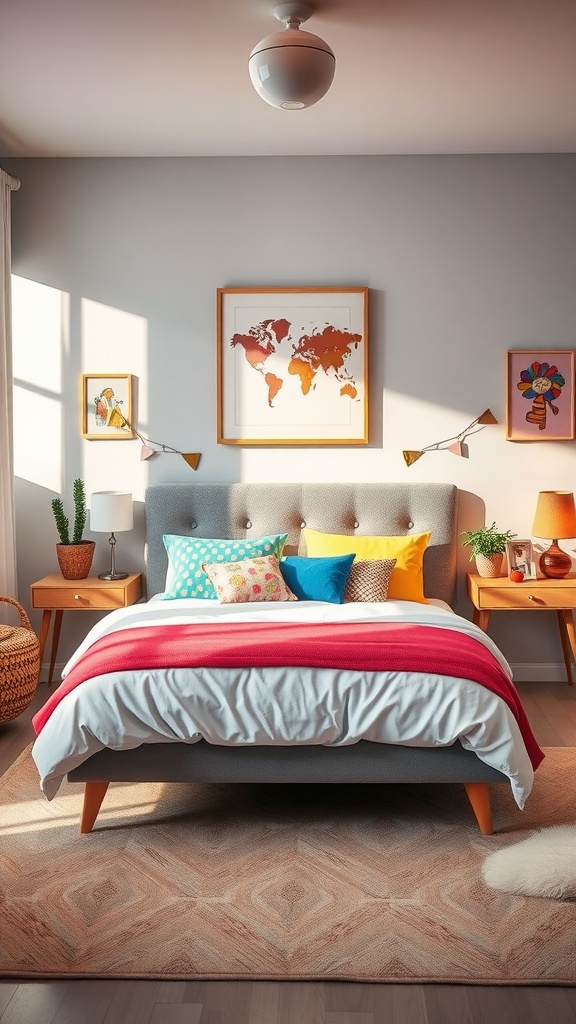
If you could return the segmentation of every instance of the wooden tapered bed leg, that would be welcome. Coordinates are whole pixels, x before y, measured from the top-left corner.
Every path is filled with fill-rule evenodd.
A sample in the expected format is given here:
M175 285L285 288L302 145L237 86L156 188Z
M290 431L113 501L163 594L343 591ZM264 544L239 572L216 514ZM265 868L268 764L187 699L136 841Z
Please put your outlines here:
M493 835L493 829L489 784L486 782L468 782L464 784L466 792L479 826L481 833L485 835Z
M83 804L80 827L81 834L89 833L92 829L109 785L109 782L87 781L85 787Z

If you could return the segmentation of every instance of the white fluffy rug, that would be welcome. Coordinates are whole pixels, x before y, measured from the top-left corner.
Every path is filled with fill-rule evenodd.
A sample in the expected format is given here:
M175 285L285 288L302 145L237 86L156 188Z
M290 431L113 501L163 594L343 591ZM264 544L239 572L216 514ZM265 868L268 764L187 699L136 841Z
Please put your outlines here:
M482 871L484 880L489 887L502 891L520 895L552 898L565 900L576 899L576 825L563 825L543 828L527 839L491 854L483 864Z

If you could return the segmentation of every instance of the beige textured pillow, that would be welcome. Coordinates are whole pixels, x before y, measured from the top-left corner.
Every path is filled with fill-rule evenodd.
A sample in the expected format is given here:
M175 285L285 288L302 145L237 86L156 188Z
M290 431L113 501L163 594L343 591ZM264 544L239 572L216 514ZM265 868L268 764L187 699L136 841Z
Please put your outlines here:
M297 598L287 586L282 576L277 558L273 554L234 562L216 563L204 563L201 568L207 575L215 590L220 603L297 601Z
M397 559L371 559L367 560L354 561L349 574L344 594L344 603L357 602L382 602L387 600L388 590L391 576Z

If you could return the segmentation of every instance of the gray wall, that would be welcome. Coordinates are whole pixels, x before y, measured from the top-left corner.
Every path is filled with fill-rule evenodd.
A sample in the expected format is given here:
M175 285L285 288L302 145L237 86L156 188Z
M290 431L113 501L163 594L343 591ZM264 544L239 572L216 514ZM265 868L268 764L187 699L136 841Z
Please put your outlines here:
M149 437L183 450L203 452L197 480L449 480L461 490L460 528L496 520L499 527L529 538L538 489L575 487L574 442L515 444L504 439L506 351L512 349L576 347L576 156L510 156L4 160L3 167L22 181L13 198L13 270L18 286L15 304L16 447L19 593L27 605L29 582L56 569L50 497L69 494L75 475L86 478L88 491L121 487L141 502L146 483L190 478L191 471L178 456L161 456L141 464L138 442L89 442L79 435L78 382L80 372L133 372L138 379L139 429ZM364 285L370 288L370 445L364 448L240 449L216 444L215 300L217 286ZM528 621L526 614L494 614L490 629L521 677L559 678L561 656L554 613L543 613ZM408 470L400 453L456 434L489 406L500 421L470 438L468 460L443 452L427 455ZM136 530L119 537L117 556L125 569L144 564L140 505ZM65 615L59 663L71 652L92 619ZM459 611L471 615L461 582L469 562L461 550ZM98 542L96 572L108 563L106 537L94 535ZM59 323L45 313L33 321L33 310L54 309L58 297ZM574 555L574 539L564 545Z

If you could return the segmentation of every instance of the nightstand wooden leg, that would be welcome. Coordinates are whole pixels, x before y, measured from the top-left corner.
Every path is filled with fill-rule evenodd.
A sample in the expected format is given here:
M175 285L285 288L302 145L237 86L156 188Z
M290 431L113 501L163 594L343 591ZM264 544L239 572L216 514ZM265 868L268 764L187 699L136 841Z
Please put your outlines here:
M490 614L490 610L481 610L474 608L473 617L473 622L481 628L485 632L487 632Z
M485 835L489 835L493 834L493 826L491 809L489 784L485 782L469 782L464 784L465 789L479 826L481 833Z
M86 834L91 831L96 819L109 785L109 782L89 781L85 783L85 788L80 828L81 834Z
M573 681L571 663L571 656L576 660L576 635L572 610L566 609L557 611L562 646L567 675L568 684L573 686Z
M43 611L40 636L40 664L42 664L43 655L50 627L52 612L49 608Z
M63 610L56 610L53 630L51 650L48 683L49 687L52 682L58 647L63 614Z

